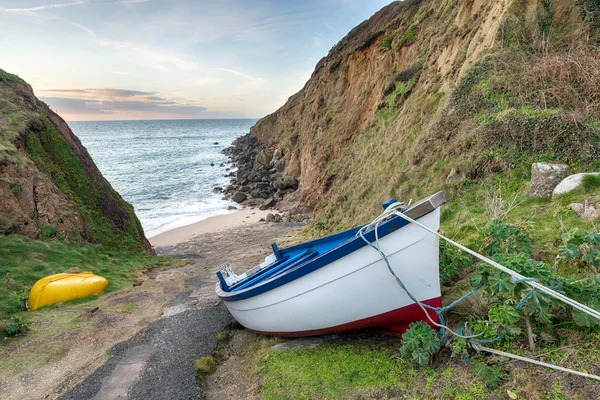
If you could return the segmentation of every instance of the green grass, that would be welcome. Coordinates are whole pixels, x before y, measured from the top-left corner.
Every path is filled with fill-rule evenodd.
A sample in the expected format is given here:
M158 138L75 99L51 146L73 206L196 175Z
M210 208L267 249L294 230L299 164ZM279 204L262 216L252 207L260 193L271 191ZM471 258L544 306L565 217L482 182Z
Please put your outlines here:
M16 75L7 72L1 69L0 70L0 82L6 83L7 84L14 83L18 83L23 84L24 82L21 78Z
M23 304L16 293L23 291L28 291L37 280L49 275L70 271L89 271L107 278L109 282L108 291L114 291L132 284L135 280L138 272L145 269L160 266L181 264L182 261L164 257L156 257L136 252L120 251L97 245L83 245L67 244L56 241L39 241L18 235L0 236L0 262L2 266L2 283L0 287L0 320L9 318L13 314L23 311Z
M315 349L302 351L287 351L271 354L262 367L261 372L263 379L259 392L267 399L338 399L343 394L353 389L363 389L375 387L387 387L395 385L405 369L405 364L392 358L386 351L379 349L357 348L348 345L344 346L321 346Z
M400 38L397 47L401 47L405 45L408 45L412 43L416 40L416 28L414 24L411 24L403 34Z
M61 136L46 116L42 115L43 126L38 133L27 134L27 151L40 170L52 178L61 191L70 196L87 225L82 234L88 242L103 244L110 247L129 250L142 250L140 236L143 232L139 221L135 215L132 206L125 201L111 188L107 191L102 190L102 183L91 173L85 170L80 160L68 143ZM119 229L111 219L102 211L106 205L111 203L119 207L122 214L119 218L123 226Z
M2 368L0 368L0 378L8 377L23 373L59 360L65 356L70 349L71 345L68 341L52 341L30 346L24 356L18 357L13 357L4 348L0 347L0 360L2 360Z
M386 36L379 42L379 46L387 50L391 50L392 48L392 42L393 38L390 36Z
M350 344L325 344L311 350L291 350L267 354L258 365L260 380L259 392L266 400L327 399L355 398L372 399L387 398L436 399L459 399L468 400L483 399L497 388L487 390L485 384L474 378L484 370L487 378L494 386L499 384L496 367L486 367L483 362L479 362L477 371L471 371L463 363L457 367L446 364L438 369L429 367L419 368L401 359L398 350L393 341L381 340L379 344L373 344L372 339L357 338Z
M585 175L582 182L582 187L583 189L586 193L595 191L596 189L600 189L600 175Z

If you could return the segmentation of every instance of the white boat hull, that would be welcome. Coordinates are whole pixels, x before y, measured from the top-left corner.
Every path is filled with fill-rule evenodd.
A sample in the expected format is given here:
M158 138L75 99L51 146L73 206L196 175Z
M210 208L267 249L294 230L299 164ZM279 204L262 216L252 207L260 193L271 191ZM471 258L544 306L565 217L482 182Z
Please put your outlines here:
M233 316L240 324L251 330L262 333L283 336L308 336L376 326L402 333L410 322L427 319L422 309L414 303L396 281L377 251L369 246L365 246L320 268L283 285L249 298L236 301L223 301ZM393 270L417 299L434 306L441 306L441 296L439 278L439 246L437 237L412 224L408 224L380 239L380 246L387 256ZM440 211L439 207L419 218L419 222L434 230L439 229ZM431 317L437 321L437 315L430 310Z

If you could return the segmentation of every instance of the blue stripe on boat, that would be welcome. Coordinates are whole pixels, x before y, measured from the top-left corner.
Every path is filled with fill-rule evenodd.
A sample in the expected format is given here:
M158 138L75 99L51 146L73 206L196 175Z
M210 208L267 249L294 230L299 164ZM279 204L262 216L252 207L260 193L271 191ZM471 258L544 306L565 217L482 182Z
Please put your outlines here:
M363 239L355 236L361 226L355 228L333 235L279 250L284 258L287 254L291 258L303 254L308 250L314 255L308 259L300 258L295 262L289 264L279 273L257 279L252 285L247 287L244 281L239 282L245 286L243 289L226 292L217 284L217 294L220 299L230 302L242 300L256 296L283 285L310 273L367 245ZM378 237L382 238L408 224L406 220L396 216L378 226ZM375 240L375 231L372 229L364 234L365 238L371 242Z

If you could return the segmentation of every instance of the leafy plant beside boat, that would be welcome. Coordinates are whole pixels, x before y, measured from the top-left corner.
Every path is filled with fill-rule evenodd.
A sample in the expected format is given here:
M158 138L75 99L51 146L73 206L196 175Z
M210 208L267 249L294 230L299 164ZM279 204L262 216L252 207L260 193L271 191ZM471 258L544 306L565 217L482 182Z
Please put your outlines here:
M401 354L404 359L411 359L418 364L425 365L429 363L431 357L438 352L441 346L441 341L436 331L431 328L428 324L422 321L411 323L408 330L402 335L402 347L400 348Z

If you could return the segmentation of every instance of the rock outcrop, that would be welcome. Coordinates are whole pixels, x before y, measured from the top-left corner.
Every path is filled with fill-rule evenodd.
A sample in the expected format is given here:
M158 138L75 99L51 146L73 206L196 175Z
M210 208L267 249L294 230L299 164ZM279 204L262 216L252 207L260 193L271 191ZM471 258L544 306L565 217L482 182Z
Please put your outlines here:
M529 196L534 197L550 197L552 194L555 187L567 176L568 166L564 164L552 163L533 163L531 170L531 181L530 185Z
M229 174L232 183L223 191L229 195L232 201L239 203L246 201L248 205L260 205L262 209L272 208L288 194L292 193L298 189L298 179L283 174L284 164L282 149L273 149L266 146L262 146L256 138L248 134L236 139L231 146L222 152L231 158L232 163L237 167L237 172Z
M585 168L599 156L597 117L600 107L595 88L600 86L600 63L596 55L600 31L595 14L582 13L579 3L566 0L507 0L503 1L481 0L407 0L390 4L356 27L318 62L308 82L277 111L259 120L250 130L259 145L242 165L233 185L249 186L252 198L278 197L274 191L298 181L297 199L315 209L326 231L336 231L368 220L379 213L379 203L390 197L415 200L439 190L454 191L490 176L532 163L550 155L558 162ZM270 187L253 192L252 182L264 180L270 182ZM270 174L259 178L258 171Z
M84 147L65 122L44 103L36 98L31 87L19 77L0 70L0 234L23 234L35 239L61 237L66 241L85 242L102 244L118 249L153 251L134 212L133 207L122 199L100 172Z

